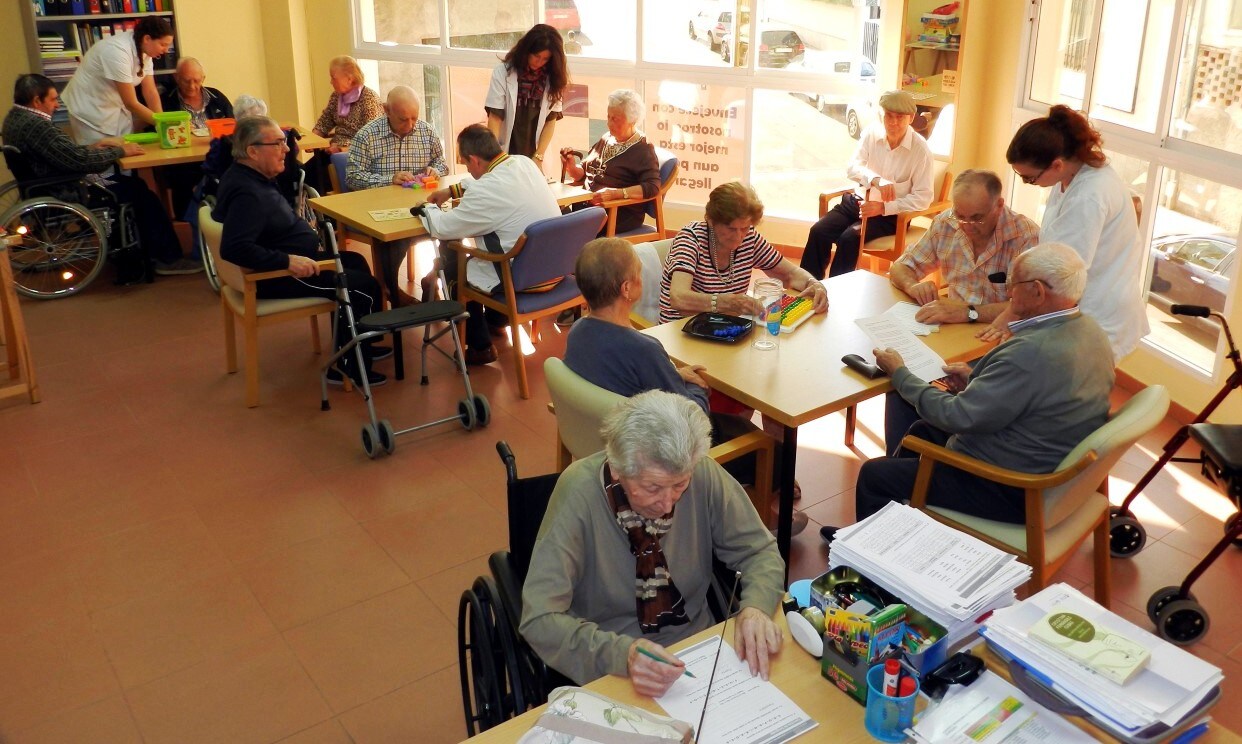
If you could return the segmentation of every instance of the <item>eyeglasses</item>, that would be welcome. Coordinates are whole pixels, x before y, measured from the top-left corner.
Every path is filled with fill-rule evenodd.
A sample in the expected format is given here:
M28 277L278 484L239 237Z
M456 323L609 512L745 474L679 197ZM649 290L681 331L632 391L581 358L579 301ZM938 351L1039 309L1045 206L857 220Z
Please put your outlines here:
M287 141L283 139L282 140L270 142L259 142L251 143L255 146L287 146Z
M1044 174L1047 170L1051 167L1052 163L1050 163L1035 175L1031 176L1023 175L1015 170L1015 172L1026 185L1034 185Z
M950 219L958 225L981 225L986 221L992 210L976 215L971 218L965 218L961 216L954 210L950 215Z
M1051 289L1050 285L1046 281L1036 278L1038 279L1031 279L1019 281L1006 281L1004 285L1007 294L1012 294L1013 288L1019 285L1034 282L1041 282Z

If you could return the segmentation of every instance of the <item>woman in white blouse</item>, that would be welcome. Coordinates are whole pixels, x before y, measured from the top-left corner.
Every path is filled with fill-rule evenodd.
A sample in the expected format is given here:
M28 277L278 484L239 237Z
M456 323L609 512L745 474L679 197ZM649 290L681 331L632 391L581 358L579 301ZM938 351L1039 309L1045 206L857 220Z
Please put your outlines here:
M1084 313L1096 320L1109 336L1115 362L1131 352L1148 330L1141 283L1146 253L1140 242L1137 216L1129 188L1107 163L1100 134L1084 115L1061 104L1051 107L1048 116L1027 122L1015 134L1006 153L1007 160L1022 182L1051 189L1040 228L1040 243L1059 242L1072 246L1088 264L1088 281L1079 305ZM1001 318L981 336L1008 336Z
M91 46L61 96L70 114L71 135L77 143L87 145L109 137L123 136L134 131L136 119L143 126L155 124L154 113L162 112L159 94L155 84L152 60L167 53L174 39L171 25L165 17L149 16L141 19L133 30L107 37ZM142 94L142 101L137 97L140 89Z

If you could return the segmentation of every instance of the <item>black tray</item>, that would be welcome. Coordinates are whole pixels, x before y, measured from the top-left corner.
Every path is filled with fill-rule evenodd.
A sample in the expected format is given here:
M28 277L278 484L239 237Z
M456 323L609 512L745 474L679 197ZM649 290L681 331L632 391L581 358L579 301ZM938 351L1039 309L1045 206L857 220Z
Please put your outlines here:
M728 343L734 343L746 337L753 330L754 324L752 320L736 316L718 313L704 312L692 317L685 323L682 330L690 335L709 340ZM730 328L740 328L739 332L733 336L718 335L714 332Z

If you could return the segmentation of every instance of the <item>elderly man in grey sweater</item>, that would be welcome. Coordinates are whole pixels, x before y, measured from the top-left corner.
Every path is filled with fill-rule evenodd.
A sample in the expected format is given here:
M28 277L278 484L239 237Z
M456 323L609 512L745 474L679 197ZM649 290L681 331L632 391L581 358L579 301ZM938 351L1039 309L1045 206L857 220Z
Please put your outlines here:
M920 419L910 433L988 463L1028 473L1051 473L1074 446L1107 420L1114 370L1108 339L1096 322L1080 312L1077 304L1086 282L1086 267L1073 248L1048 242L1021 254L1013 264L1007 289L1018 320L1010 324L1013 336L980 359L973 369L964 363L946 366L952 393L927 384L910 373L899 354L891 349L875 349L876 362L892 379L894 389L917 409ZM934 470L927 503L990 519L1019 524L1024 522L1022 490L996 484L943 465ZM912 491L918 460L902 450L897 457L873 459L862 466L856 489L856 517L863 520L892 500L908 500Z

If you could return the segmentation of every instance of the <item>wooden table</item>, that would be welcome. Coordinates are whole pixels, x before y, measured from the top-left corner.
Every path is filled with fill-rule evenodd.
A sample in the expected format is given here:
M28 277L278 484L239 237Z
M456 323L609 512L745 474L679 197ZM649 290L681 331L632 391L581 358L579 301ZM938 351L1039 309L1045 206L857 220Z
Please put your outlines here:
M658 339L672 358L685 365L704 365L706 370L700 373L714 388L775 420L784 426L778 544L788 572L798 426L891 390L888 378L869 380L844 366L840 358L853 352L869 359L873 345L854 320L880 314L899 301L910 301L885 278L862 270L827 279L826 283L830 304L828 313L812 317L791 334L782 334L777 351L759 351L752 348L754 333L743 342L728 344L696 338L682 332L683 320L656 326L642 331ZM991 346L974 338L979 326L970 324L943 324L940 331L923 338L947 363L978 358Z
M916 106L928 109L941 109L955 102L956 96L952 93L943 93L942 88L942 75L938 74L921 79L926 85L915 83L903 86L903 90L910 93L914 96Z
M820 661L802 650L790 637L784 616L778 615L776 620L784 633L785 642L781 652L773 660L769 679L820 726L797 738L798 743L825 742L848 744L876 741L866 731L863 724L864 707L822 677ZM546 704L469 739L474 744L512 744L532 727L545 709ZM607 676L589 684L588 688L621 702L664 715L664 711L652 699L635 693L628 679L615 676ZM1197 741L1205 744L1242 741L1237 735L1214 722L1208 732ZM1008 674L1001 662L982 646L978 646L975 652L983 656L989 667L1008 680ZM673 647L677 651L719 633L722 627L718 624ZM1107 739L1100 730L1083 719L1072 717L1066 719L1099 739ZM726 641L732 643L732 627L727 632ZM731 649L724 649L721 653L730 653Z
M309 200L313 209L336 220L354 232L366 235L374 240L377 252L393 253L391 248L377 246L399 240L427 236L426 231L420 219L411 215L398 220L376 221L369 214L372 210L407 209L424 203L433 191L391 186L334 194ZM374 256L379 279L392 297L407 303L413 299L397 286L396 276L399 260L395 267L389 256ZM594 195L581 187L558 183L549 184L560 206L564 207L578 202L589 201ZM440 189L465 179L467 174L455 174L440 178Z

